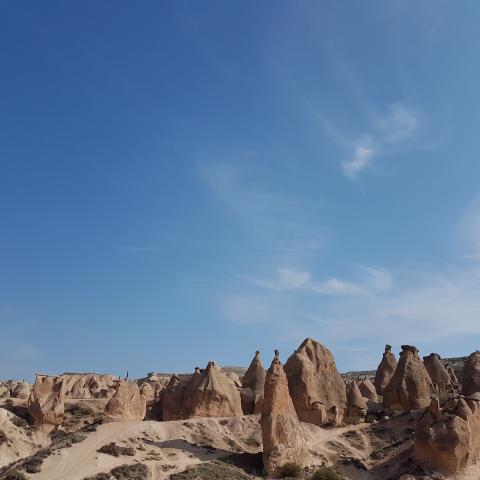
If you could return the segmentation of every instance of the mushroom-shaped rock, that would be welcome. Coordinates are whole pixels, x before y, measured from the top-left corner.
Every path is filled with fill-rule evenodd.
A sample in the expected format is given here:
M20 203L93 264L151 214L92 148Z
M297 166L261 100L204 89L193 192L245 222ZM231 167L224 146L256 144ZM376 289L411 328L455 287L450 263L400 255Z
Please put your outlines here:
M290 395L293 401L298 417L302 421L320 425L327 423L339 424L342 420L347 408L345 384L337 369L333 355L327 348L315 340L308 337L290 357L285 365L285 370L288 380Z
M448 401L450 407L440 408L437 400L432 400L430 407L425 411L417 423L413 456L416 462L422 466L450 476L455 474L467 467L476 463L480 458L480 409L476 407L477 401L473 399L460 399ZM469 405L470 401L474 409Z
M363 422L367 413L368 408L367 403L365 399L362 395L356 381L353 381L348 390L347 397L347 403L348 407L347 420L350 423L356 423Z
M368 379L366 378L359 383L358 382L358 387L363 397L374 402L378 402L378 397L374 384Z
M146 400L145 396L141 394L140 390L137 384L133 382L118 380L116 387L116 391L105 407L105 412L108 416L124 420L142 420L145 418L146 410Z
M308 451L305 439L302 434L301 426L291 398L289 392L288 381L277 351L271 365L266 375L263 406L260 422L261 426L263 443L263 458L264 468L267 475L275 478L279 467L287 463L294 463L303 465L307 459Z
M264 393L264 389L266 373L260 358L260 352L257 351L253 359L242 380L242 407L244 414L260 413L261 411Z
M187 384L184 393L179 417L183 419L201 417L226 417L239 416L243 415L240 394L235 384L218 366L215 362L209 362L204 372L198 369Z
M462 379L463 377L462 386L462 391L463 395L467 396L480 391L480 351L475 351L469 355L464 365Z
M382 395L385 388L388 384L392 378L395 372L397 365L397 361L393 352L391 351L392 347L387 344L381 361L377 368L375 377L373 383L375 387L378 394Z
M447 370L444 366L438 353L432 353L428 356L422 358L426 369L433 383L436 387L443 400L447 398L454 392L454 388L451 384L451 379L450 375Z
M409 345L402 345L402 350L396 371L390 382L385 389L383 398L384 406L393 410L408 411L428 406L435 391L432 381L424 365L418 354L417 348Z
M49 433L57 428L62 424L64 415L64 388L63 379L59 377L44 375L36 375L35 383L28 401L29 406L28 411L33 420L34 426L46 433Z

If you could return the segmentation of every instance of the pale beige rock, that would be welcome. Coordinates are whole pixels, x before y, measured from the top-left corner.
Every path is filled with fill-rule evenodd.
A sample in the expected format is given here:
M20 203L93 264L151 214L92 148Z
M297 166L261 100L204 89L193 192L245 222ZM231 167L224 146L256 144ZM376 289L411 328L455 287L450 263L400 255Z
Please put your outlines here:
M452 384L450 375L444 366L438 353L432 353L428 356L422 358L426 369L432 381L442 400L445 400L454 393L454 388Z
M235 384L218 366L215 362L209 362L204 371L197 369L187 385L184 393L180 410L180 418L184 419L202 417L227 417L243 415L241 404L241 400L240 393Z
M327 423L337 424L341 422L346 412L347 405L345 384L336 367L333 356L327 347L308 337L290 357L285 365L285 372L288 379L289 389L298 417L302 421L320 425Z
M242 394L242 406L244 414L260 413L262 408L266 373L260 358L260 352L257 351L253 359L242 380L242 385L243 389Z
M232 371L226 373L227 377L234 383L237 388L242 388L242 383L238 375L234 372L230 372Z
M460 383L452 366L448 365L447 367L447 371L449 375L450 379L450 383L453 387L456 391L457 390L460 388Z
M394 375L384 391L383 396L383 402L385 407L393 410L406 411L422 408L428 406L435 391L432 381L423 363L418 354L417 348L409 345L402 345L402 350L397 368Z
M397 365L397 361L394 354L391 350L393 348L389 345L386 345L384 354L376 372L375 378L373 383L375 387L378 394L382 395L385 388L388 384L392 378L395 372Z
M368 408L366 399L362 395L356 381L353 381L348 389L347 398L348 411L347 412L347 417L346 419L348 423L356 423L363 422L367 413Z
M30 415L33 420L34 426L45 433L48 433L56 429L62 424L64 415L64 382L62 378L58 377L43 375L36 375L36 379L28 402Z
M30 384L26 382L22 381L23 382L18 382L13 389L11 393L11 397L21 399L29 399L31 392L32 388Z
M183 376L172 375L169 383L162 394L161 404L162 417L163 421L195 418L200 417L227 417L243 415L240 392L234 381L213 362L209 362L207 368L203 370L197 367L193 375Z
M181 377L174 374L163 392L160 400L161 406L161 418L165 421L177 420L181 418L180 414L185 388L192 378L192 375L185 376Z
M363 397L374 402L378 402L378 397L375 386L374 385L369 379L365 378L365 379L358 383L358 387Z
M480 459L480 414L479 401L460 398L455 401L449 401L449 408L441 409L437 400L432 400L430 407L425 411L417 424L415 439L414 454L415 461L424 467L449 475L453 475L474 464Z
M462 393L467 396L472 394L476 392L480 392L480 351L475 351L469 355L465 363L463 368L462 383Z
M126 420L144 420L146 413L146 400L145 396L141 394L140 390L137 384L133 382L123 381L116 381L116 391L105 407L105 413L111 417Z
M60 376L64 379L65 398L72 399L110 398L115 394L116 388L116 382L120 379L112 375L107 374L85 373L65 373Z
M288 380L276 350L274 359L266 375L264 398L260 423L262 431L264 468L267 475L275 478L279 467L287 463L295 463L303 466L308 460L308 450L305 440L302 436L300 425L292 400L289 394Z

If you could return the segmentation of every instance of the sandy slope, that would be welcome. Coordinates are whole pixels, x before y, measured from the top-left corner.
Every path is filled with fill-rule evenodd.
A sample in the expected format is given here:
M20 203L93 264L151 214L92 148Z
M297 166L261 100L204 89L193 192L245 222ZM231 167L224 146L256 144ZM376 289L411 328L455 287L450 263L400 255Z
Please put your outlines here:
M148 465L152 473L152 480L168 478L171 473L184 470L188 467L202 462L227 455L236 450L255 452L260 451L260 431L258 425L258 417L239 417L224 419L207 419L173 422L138 421L108 423L100 426L96 432L91 432L86 440L69 448L60 450L45 460L41 472L31 477L40 480L80 480L100 472L106 472L118 465L135 463L139 461ZM126 456L116 457L96 452L100 447L113 441L122 446L133 446L137 452L134 457ZM199 444L209 445L214 448L204 447Z
M8 440L0 445L0 467L7 465L12 462L31 455L37 450L39 445L43 446L49 443L47 438L37 432L30 436L28 436L25 429L14 424L15 419L20 420L15 415L0 407L0 429L6 436Z

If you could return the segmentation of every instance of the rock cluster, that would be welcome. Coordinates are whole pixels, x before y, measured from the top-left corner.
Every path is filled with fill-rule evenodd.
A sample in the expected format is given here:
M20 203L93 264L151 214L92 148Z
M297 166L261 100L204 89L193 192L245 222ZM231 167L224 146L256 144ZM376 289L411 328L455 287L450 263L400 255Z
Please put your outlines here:
M227 417L243 415L240 392L235 382L224 373L215 362L209 362L205 370L197 368L192 376L185 378L174 375L162 395L161 402L162 420L174 420L201 417Z
M285 365L285 372L287 376L290 394L299 419L302 421L320 425L328 423L337 424L342 421L347 409L346 392L346 386L336 367L332 353L325 346L308 337L290 357Z
M0 382L0 398L12 398L27 399L30 397L32 386L28 383L24 381L20 381L8 380L9 381Z
M414 458L416 462L425 467L450 475L456 474L464 468L474 464L480 459L480 394L476 393L469 397L453 399L449 400L444 409L440 408L440 404L437 399L433 399L429 407L419 420L416 428L414 452Z
M289 393L288 381L277 351L271 365L267 372L265 383L264 398L260 423L262 432L263 446L263 461L266 474L270 477L276 477L279 467L287 463L304 464L308 457L308 451L305 440L301 432L301 426L293 403Z
M117 377L107 374L85 373L65 373L60 375L64 380L65 397L71 399L111 398L115 394Z
M146 397L141 393L137 384L133 382L123 381L118 380L116 383L115 392L114 394L105 407L105 412L108 416L124 420L144 420L146 413Z
M394 374L391 380L384 390L383 395L383 402L385 407L394 410L407 411L425 407L429 405L432 395L436 393L431 379L419 355L416 347L408 345L401 345L402 350L398 364Z
M382 395L385 388L391 380L394 374L397 367L397 361L394 354L391 352L392 346L387 344L381 361L377 368L375 378L373 383L375 387L378 394Z
M462 394L468 396L476 392L480 392L480 351L476 351L471 353L464 364L462 378Z
M28 410L33 422L34 426L46 433L49 433L57 428L62 424L64 415L64 378L44 375L36 375L36 379L28 403L29 408Z
M241 385L242 388L241 395L243 414L249 414L260 413L262 409L262 405L264 396L264 389L266 373L260 358L260 353L257 351L253 359L242 380Z

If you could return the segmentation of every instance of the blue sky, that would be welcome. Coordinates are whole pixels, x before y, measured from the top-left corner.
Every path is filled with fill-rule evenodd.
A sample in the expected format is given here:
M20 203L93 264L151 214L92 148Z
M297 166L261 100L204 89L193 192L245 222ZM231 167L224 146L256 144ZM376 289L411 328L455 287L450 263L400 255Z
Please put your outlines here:
M480 340L480 134L479 2L433 1L222 2L3 1L0 18L0 329L0 377L32 377L33 372L94 371L139 376L149 371L187 371L212 359L224 365L247 365L257 348L268 364L276 347L285 359L307 335L319 339L333 351L340 370L376 367L387 341L398 351L400 343L415 343L425 355L434 350L445 356L466 354L477 348Z

